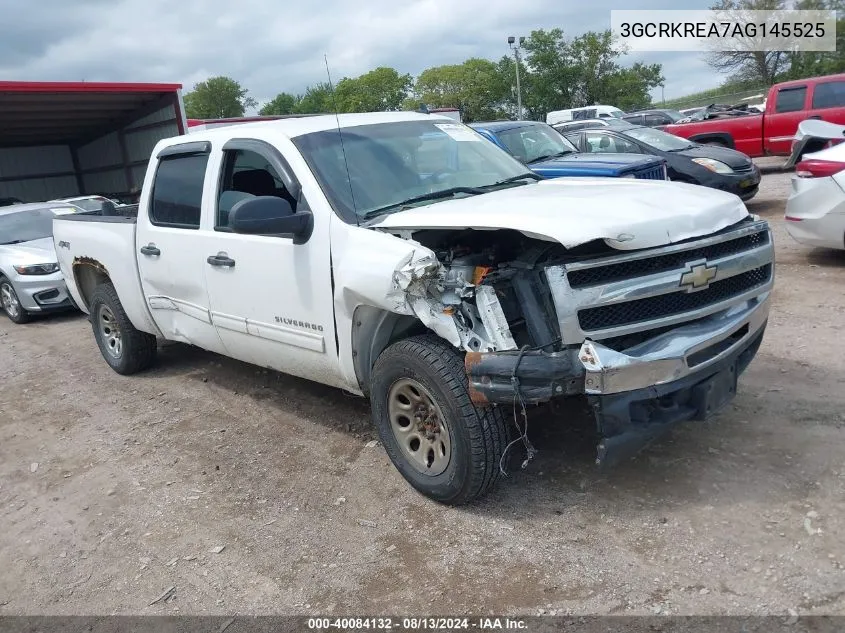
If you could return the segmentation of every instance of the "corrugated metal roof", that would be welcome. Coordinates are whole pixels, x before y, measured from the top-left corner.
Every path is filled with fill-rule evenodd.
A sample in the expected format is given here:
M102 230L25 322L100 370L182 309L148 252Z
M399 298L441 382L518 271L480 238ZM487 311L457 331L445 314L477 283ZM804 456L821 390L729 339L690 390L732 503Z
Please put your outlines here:
M99 83L75 82L16 82L0 81L0 146L57 144L92 140L110 131L129 125L138 119L177 103L180 84ZM174 112L173 118L181 119L181 113Z

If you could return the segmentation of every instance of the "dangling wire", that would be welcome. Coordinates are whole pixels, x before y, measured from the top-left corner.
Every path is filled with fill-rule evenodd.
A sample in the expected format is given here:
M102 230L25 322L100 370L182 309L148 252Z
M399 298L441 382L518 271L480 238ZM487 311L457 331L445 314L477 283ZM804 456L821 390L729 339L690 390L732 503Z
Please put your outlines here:
M514 423L520 435L507 445L500 459L499 468L503 476L508 476L508 473L504 467L504 463L512 447L522 441L526 451L526 458L522 463L521 468L524 470L536 454L536 450L528 439L528 420L525 402L521 390L521 384L516 374L525 352L529 350L529 346L526 345L521 348L511 376L511 382L514 391L513 410L513 417ZM517 401L519 402L524 427L520 427L517 412Z

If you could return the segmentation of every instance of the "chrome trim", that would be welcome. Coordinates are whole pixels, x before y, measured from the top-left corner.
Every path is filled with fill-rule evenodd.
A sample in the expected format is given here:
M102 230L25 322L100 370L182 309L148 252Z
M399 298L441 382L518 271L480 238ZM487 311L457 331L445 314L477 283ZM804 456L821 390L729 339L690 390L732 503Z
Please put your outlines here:
M586 339L599 340L632 334L703 318L767 293L772 289L774 281L774 245L768 224L764 221L750 224L739 229L693 242L619 255L591 261L551 266L545 270L558 319L561 337L565 344L580 344ZM772 268L769 279L764 283L736 296L694 310L647 321L597 330L583 330L577 317L580 310L664 295L689 292L681 286L681 278L691 265L706 262L718 266L717 274L710 284L771 264ZM696 257L671 270L625 280L592 286L573 288L568 283L567 272L657 257L668 254L695 250L722 242L729 241L762 231L768 233L768 242L762 246L724 256L717 259L706 260ZM691 290L697 293L705 288Z
M635 251L582 262L574 262L566 264L567 270L577 270L589 268L603 267L608 265L652 258L681 251L697 249L719 243L733 240L758 232L768 231L771 244L771 232L766 221L760 220L734 230L704 238L699 240L671 245L655 249Z
M672 382L701 371L729 355L737 348L759 332L766 322L770 308L770 292L764 295L728 309L707 319L678 328L619 353L594 341L584 341L579 352L579 359L586 371L584 391L588 394L610 394L640 389ZM746 326L749 330L732 345L718 354L697 365L689 366L690 355L723 341Z

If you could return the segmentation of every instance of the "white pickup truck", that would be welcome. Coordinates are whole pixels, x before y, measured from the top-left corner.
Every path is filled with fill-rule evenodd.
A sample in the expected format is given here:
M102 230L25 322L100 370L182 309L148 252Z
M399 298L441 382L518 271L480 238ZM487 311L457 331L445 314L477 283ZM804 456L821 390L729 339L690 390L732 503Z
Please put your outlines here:
M627 179L542 179L471 129L448 118L417 113L381 113L308 117L225 127L162 141L154 148L136 217L63 216L54 220L54 238L61 268L74 301L90 315L94 336L106 362L117 372L130 375L153 364L158 338L187 343L224 355L369 396L376 428L390 459L413 487L438 501L459 505L488 492L501 474L509 441L533 450L523 431L532 405L560 398L586 397L594 411L601 438L597 461L604 465L631 453L678 421L705 418L734 397L738 376L758 350L766 324L773 281L773 244L768 224L753 217L735 195L681 183Z

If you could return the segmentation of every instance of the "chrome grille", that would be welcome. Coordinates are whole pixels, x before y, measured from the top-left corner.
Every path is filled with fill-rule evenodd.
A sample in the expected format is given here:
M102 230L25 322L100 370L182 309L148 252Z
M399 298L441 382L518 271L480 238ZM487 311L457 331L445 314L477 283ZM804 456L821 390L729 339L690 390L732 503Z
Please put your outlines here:
M583 331L592 331L651 321L695 310L733 298L763 285L770 280L772 269L771 263L758 268L730 277L712 284L706 289L694 293L678 292L616 304L580 310L578 314L579 323Z
M769 232L760 231L722 242L674 253L602 266L570 271L567 276L571 288L578 288L639 277L684 267L687 262L702 259L715 259L756 248L769 242Z
M637 179L665 180L665 173L662 163L661 165L636 171L634 174Z
M546 275L553 298L562 340L568 344L579 344L588 338L597 341L617 341L624 344L679 325L700 319L753 299L763 298L772 288L774 275L774 254L770 231L766 222L749 218L716 234L659 248L622 253L613 256L546 267ZM703 266L714 273L706 287L698 289L682 283L682 276Z

